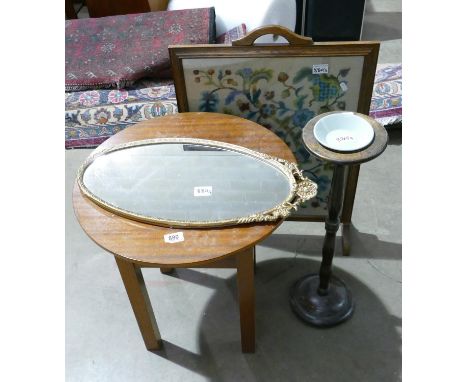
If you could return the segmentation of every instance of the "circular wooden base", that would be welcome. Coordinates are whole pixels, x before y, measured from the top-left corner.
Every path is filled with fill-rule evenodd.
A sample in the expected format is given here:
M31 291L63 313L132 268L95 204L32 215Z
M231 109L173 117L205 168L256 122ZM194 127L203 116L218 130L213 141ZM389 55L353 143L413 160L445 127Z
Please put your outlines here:
M350 318L354 310L354 305L350 291L343 281L332 275L329 284L328 293L324 295L318 294L319 278L319 274L311 274L303 277L294 283L290 292L290 300L291 308L297 316L306 322L314 326L321 327L329 327L334 326Z

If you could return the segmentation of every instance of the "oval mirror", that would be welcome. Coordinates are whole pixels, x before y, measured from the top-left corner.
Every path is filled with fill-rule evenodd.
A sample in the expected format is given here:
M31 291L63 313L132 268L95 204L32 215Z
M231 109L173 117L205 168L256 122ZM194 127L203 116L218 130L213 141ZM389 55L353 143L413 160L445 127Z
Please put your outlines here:
M199 227L222 226L253 222L272 221L285 217L302 202L316 195L316 184L304 177L295 164L235 145L214 141L186 138L161 138L125 143L95 153L84 162L78 173L78 184L83 193L98 205L119 215L143 222L172 227Z

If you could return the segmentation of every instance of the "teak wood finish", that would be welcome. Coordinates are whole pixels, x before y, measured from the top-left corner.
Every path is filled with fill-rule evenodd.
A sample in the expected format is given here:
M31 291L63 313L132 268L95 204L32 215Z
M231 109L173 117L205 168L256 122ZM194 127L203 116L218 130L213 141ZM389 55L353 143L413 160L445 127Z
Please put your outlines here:
M364 59L357 111L359 113L368 115L369 113L380 43L376 41L334 42L313 42L311 38L298 35L286 28L275 25L268 25L254 30L241 39L235 41L230 45L189 45L169 46L169 50L179 112L189 112L186 87L184 76L183 61L187 59L238 58L251 58L266 59L276 57L328 57L351 56L362 56ZM348 166L345 181L344 201L341 216L343 225L342 246L344 255L350 255L349 233L359 173L359 164ZM256 39L267 34L279 35L285 38L290 44L254 44ZM325 221L326 216L317 215L309 216L291 216L286 220L313 221Z
M161 339L141 271L145 267L157 267L165 274L173 268L194 268L198 267L237 268L242 347L243 352L253 352L255 348L254 302L253 275L254 269L255 245L270 234L280 225L281 221L250 224L228 227L204 229L174 229L137 222L114 214L100 207L84 196L76 183L73 192L73 204L78 221L90 238L107 251L114 255L132 307L147 349L154 350L161 348ZM238 145L296 163L294 155L283 141L267 129L251 121L233 116L214 113L184 113L148 120L127 128L110 138L98 147L94 152L105 149L117 144L151 138L185 137L216 140ZM164 234L180 231L184 232L184 241L177 243L164 243Z

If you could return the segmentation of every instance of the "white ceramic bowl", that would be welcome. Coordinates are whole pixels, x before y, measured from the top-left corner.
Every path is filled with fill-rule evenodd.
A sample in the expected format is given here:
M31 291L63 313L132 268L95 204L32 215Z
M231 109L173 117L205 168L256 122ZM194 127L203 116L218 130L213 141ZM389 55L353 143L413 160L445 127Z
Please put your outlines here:
M369 145L372 141L374 137L374 131L371 125L365 119L350 112L341 112L328 115L319 120L314 127L313 133L316 139L324 146L333 150L346 152L359 150Z

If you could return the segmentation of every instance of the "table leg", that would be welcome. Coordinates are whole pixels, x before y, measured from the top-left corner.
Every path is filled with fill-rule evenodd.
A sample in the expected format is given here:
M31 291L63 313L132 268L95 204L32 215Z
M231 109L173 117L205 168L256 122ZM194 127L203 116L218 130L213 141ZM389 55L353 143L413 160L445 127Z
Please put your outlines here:
M343 256L349 256L350 254L351 249L350 238L350 231L351 223L342 223L342 250Z
M174 269L175 268L167 268L161 267L160 270L161 273L164 274L168 275L169 274L173 273Z
M158 350L161 348L162 344L161 338L154 314L140 267L130 262L121 259L115 256L116 261L127 293L133 310L141 333L146 347L149 350Z
M253 247L236 255L237 257L237 275L238 295L240 315L241 338L242 352L247 353L251 353L255 352L255 297L254 274L254 257L255 249Z
M350 228L354 202L355 196L356 194L358 178L360 169L360 165L350 165L349 168L346 187L345 188L345 194L343 204L343 209L341 219L342 223L342 250L343 256L349 256L351 251L350 238Z
M326 234L322 251L322 259L319 274L315 274L307 275L297 281L293 286L291 290L290 299L291 306L294 312L302 319L307 322L316 326L333 326L345 320L351 316L354 308L350 292L346 285L339 279L332 275L332 264L335 248L336 234L340 225L340 214L343 204L343 187L345 171L345 167L337 165L334 171L328 205L328 216L325 223Z

